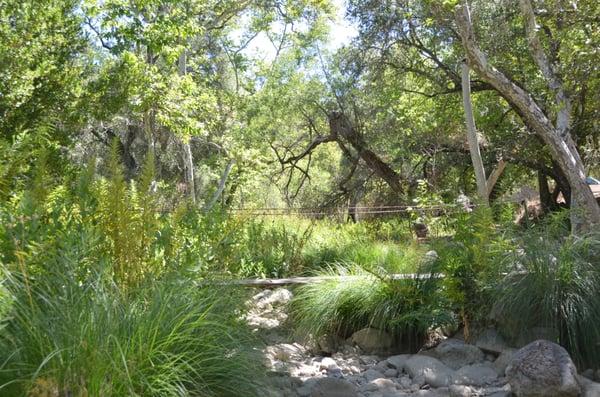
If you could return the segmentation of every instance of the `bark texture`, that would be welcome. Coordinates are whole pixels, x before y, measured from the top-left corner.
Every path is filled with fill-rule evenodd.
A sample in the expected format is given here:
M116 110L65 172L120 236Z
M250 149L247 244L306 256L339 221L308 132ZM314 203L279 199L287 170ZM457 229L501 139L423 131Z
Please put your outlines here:
M528 128L536 133L549 148L554 158L567 179L571 189L571 207L578 209L572 212L572 225L574 232L584 232L589 230L594 226L600 224L600 208L596 202L590 189L585 180L586 175L582 161L570 132L570 126L569 103L559 79L553 73L553 69L543 51L535 32L535 19L531 3L527 0L520 0L521 9L524 14L528 38L532 54L554 93L558 109L555 124L551 121L531 95L508 78L505 74L498 70L489 63L486 56L476 43L467 5L458 6L455 13L455 18L465 51L469 65L481 78L493 86L495 90L503 96L518 113Z

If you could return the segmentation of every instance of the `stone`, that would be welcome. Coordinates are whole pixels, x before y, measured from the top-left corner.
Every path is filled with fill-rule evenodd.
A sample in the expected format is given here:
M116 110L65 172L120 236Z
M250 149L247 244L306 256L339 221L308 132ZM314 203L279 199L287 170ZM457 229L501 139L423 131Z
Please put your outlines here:
M454 375L454 371L436 358L416 354L410 357L405 363L404 368L413 379L420 377L424 378L424 382L434 387L447 387L451 382Z
M301 397L308 397L311 395L312 389L309 387L307 386L303 386L296 389L297 394Z
M449 391L450 397L472 397L476 396L476 394L470 387L462 385L452 385L449 387Z
M582 391L581 397L600 397L600 383L597 383L591 380L586 378L581 377L579 378L580 384L583 390Z
M499 376L505 376L505 372L507 367L510 363L513 357L517 350L516 349L508 348L502 352L494 362L493 365Z
M429 250L431 251L426 252L423 259L426 264L430 264L433 263L439 259L439 257L438 253L434 250Z
M311 397L358 397L358 392L355 386L346 380L333 378L326 378L319 378L316 382L311 391Z
M455 339L447 339L441 343L434 349L434 353L437 358L449 367L456 370L466 365L480 362L484 360L484 353L477 347L473 345L467 344L462 341Z
M373 381L368 383L367 385L371 385L371 387L375 386L375 389L370 390L372 391L377 391L384 392L395 391L396 387L395 383L389 379L381 378L373 380Z
M582 376L590 380L594 380L595 373L593 369L589 368L581 373Z
M354 333L351 337L352 343L358 346L363 351L367 353L384 353L389 351L392 347L394 342L393 337L386 332L372 328L365 328Z
M340 345L343 341L339 338L333 335L324 335L318 339L317 343L318 349L322 352L327 354L331 354L335 353Z
M384 375L380 372L374 369L369 369L362 374L365 379L368 381L366 382L371 382L376 379L383 378L384 378Z
M537 340L525 346L516 352L506 371L506 375L512 390L516 397L577 397L581 392L581 388L578 382L576 368L570 357L564 348L552 342L545 340Z
M462 385L481 386L494 382L498 377L496 370L487 365L476 364L463 367L457 370L453 378L453 383Z
M339 369L339 367L337 364L335 360L329 357L324 357L321 361L319 365L319 369L322 370Z
M385 377L389 378L393 378L397 376L398 375L398 371L396 369L390 368L383 373Z
M393 367L397 369L398 371L402 371L403 368L406 361L412 356L408 354L400 354L402 355L397 355L389 357L387 359L388 364Z
M476 346L483 351L491 353L498 355L508 348L508 347L504 339L496 330L492 329L487 329L479 334L475 341L475 346Z

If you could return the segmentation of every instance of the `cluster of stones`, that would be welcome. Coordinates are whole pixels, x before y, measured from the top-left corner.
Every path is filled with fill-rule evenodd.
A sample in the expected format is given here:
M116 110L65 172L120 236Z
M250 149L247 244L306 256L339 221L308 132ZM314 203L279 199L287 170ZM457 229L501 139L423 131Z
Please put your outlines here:
M263 336L268 344L264 351L265 363L270 370L270 383L265 392L265 396L298 397L406 397L410 396L449 397L487 396L496 397L578 397L600 397L600 384L592 381L594 373L579 375L567 352L560 346L545 340L535 341L518 350L506 346L501 336L491 329L484 332L471 345L459 339L446 339L433 348L414 354L389 355L381 354L391 349L392 337L374 329L361 330L345 341L322 340L311 348L296 342L290 343L290 334L281 328L287 316L283 309L292 296L286 288L272 291L264 291L254 297L247 319Z

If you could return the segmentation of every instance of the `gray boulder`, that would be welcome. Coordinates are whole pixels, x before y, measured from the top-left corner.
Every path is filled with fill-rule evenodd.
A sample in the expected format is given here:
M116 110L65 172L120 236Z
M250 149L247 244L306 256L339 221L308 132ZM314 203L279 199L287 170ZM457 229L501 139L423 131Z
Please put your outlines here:
M496 330L492 329L487 329L479 334L475 341L475 345L483 351L491 353L498 355L508 348L508 346L503 338Z
M453 383L461 385L481 386L489 384L495 381L498 377L497 371L489 366L479 364L469 365L461 368L454 374Z
M392 348L394 341L393 337L384 331L372 328L365 328L354 333L351 337L351 341L358 346L362 350L367 353L383 353L387 352Z
M506 375L512 390L516 397L577 397L581 392L581 388L577 378L577 370L566 350L557 344L544 340L537 340L518 350L506 370Z
M413 355L405 362L404 367L406 371L413 379L418 378L423 378L426 383L433 387L446 387L451 384L454 375L454 371L443 363L435 358L421 355Z
M388 357L387 360L388 364L399 371L403 371L402 370L406 362L411 356L410 354L400 354L402 355L397 355Z
M517 350L516 349L508 348L502 352L494 362L493 365L499 376L505 376L506 369L512 360Z
M484 360L484 353L477 347L466 343L457 339L447 339L438 345L433 352L437 358L449 367L456 370L464 366L480 362Z
M358 397L358 392L355 386L351 383L343 379L331 378L319 378L312 388L310 396L313 397Z
M583 390L582 391L581 397L600 397L600 384L586 378L580 377L579 379Z

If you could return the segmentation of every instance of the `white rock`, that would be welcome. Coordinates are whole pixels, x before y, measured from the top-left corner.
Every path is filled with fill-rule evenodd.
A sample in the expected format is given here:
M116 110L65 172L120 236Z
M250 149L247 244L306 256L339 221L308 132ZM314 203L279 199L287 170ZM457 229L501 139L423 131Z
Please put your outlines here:
M339 368L339 367L335 360L329 357L324 357L321 361L319 365L319 369L322 370L326 370Z
M468 386L460 385L453 385L449 387L449 391L450 397L472 397L476 396L475 392L469 387Z

